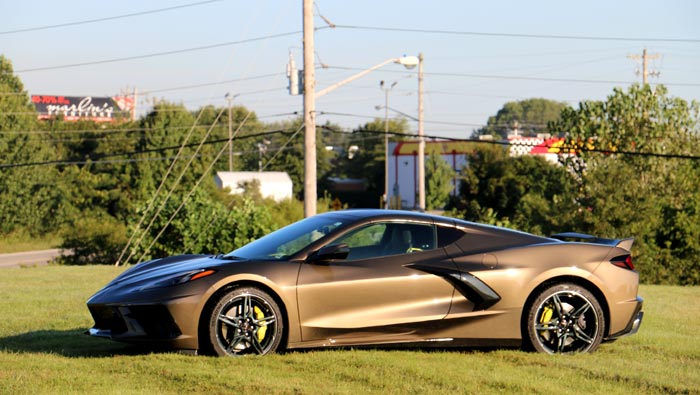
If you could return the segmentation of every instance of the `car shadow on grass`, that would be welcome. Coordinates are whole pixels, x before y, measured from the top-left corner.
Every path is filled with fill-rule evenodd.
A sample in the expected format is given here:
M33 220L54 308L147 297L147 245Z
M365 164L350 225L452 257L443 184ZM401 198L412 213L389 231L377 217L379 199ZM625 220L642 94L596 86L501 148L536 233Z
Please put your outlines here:
M38 353L53 354L68 357L88 357L97 358L117 356L125 356L146 355L154 353L172 353L177 351L172 349L152 347L144 344L133 345L92 337L85 334L85 329L78 328L67 330L41 330L0 338L0 350L19 353ZM308 349L296 349L284 351L285 354L294 354L312 352L352 350L401 351L474 353L486 353L503 349L519 349L515 346L470 346L444 347L438 344L413 344L408 344L353 346L348 346Z
M164 350L141 346L130 345L92 337L85 334L85 329L71 329L69 330L39 330L0 338L0 350L19 353L39 353L54 354L69 357L109 357L117 355L143 355L155 352L162 352Z

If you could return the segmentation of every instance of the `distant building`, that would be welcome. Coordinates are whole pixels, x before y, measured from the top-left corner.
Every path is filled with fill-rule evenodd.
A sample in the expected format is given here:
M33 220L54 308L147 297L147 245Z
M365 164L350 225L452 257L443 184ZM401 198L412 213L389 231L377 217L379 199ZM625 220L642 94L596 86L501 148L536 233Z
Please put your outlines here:
M214 179L218 187L222 189L226 188L230 188L231 194L239 194L245 191L244 184L255 181L259 182L261 196L267 198L271 198L278 202L287 199L293 198L293 184L291 179L287 173L283 172L217 172Z
M538 155L542 156L551 163L559 163L560 150L563 146L564 142L563 138L550 137L549 135L543 134L536 137L508 136L509 150L509 155L515 157L525 155Z
M418 169L417 165L418 141L391 142L389 148L390 155L389 162L389 200L391 208L398 208L411 209L417 207L418 180L417 179ZM548 135L539 135L535 137L526 137L511 135L507 141L494 142L500 144L507 145L509 155L513 157L524 155L539 155L553 163L558 163L558 158L565 139L559 138L553 138ZM458 174L467 163L466 154L474 151L477 146L485 144L484 142L460 141L426 141L425 152L426 159L433 152L437 152ZM458 194L459 181L456 175L453 181L453 195Z
M389 191L388 191L390 207L397 208L411 209L417 207L418 175L417 161L418 149L418 141L405 141L396 143L390 143L389 150L390 154L389 163ZM452 168L456 175L467 162L465 154L473 151L476 147L475 143L459 141L426 141L425 152L426 158L433 152L437 152ZM452 194L458 193L458 180L455 175Z

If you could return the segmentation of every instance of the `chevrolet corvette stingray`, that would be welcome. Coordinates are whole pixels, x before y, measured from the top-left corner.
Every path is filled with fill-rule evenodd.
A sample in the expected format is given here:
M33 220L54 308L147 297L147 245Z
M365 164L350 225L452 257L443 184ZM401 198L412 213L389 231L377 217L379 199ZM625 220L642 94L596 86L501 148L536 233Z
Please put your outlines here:
M296 222L224 255L183 255L151 260L128 268L89 299L87 305L95 323L87 334L123 342L147 344L223 356L265 354L286 349L318 347L395 344L453 346L515 346L546 353L593 352L603 342L638 332L643 317L642 298L638 296L638 276L631 259L632 239L611 240L573 232L544 237L513 230L420 213L389 210L347 210L321 214Z

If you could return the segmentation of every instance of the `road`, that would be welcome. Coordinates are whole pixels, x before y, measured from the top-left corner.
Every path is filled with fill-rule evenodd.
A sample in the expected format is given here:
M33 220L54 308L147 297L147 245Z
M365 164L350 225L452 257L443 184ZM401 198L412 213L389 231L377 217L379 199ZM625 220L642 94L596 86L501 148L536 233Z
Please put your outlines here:
M60 255L62 249L50 249L48 250L33 251L4 254L0 254L0 268L6 268L26 266L46 265L54 258Z

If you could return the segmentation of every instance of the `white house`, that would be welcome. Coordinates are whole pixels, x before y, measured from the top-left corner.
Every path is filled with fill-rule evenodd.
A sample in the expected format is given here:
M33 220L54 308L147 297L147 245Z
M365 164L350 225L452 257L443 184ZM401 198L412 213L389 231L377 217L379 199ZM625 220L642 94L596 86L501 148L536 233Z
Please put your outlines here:
M249 182L256 180L259 182L261 195L265 198L272 198L278 202L287 199L291 199L293 195L293 184L291 179L286 172L217 172L214 179L218 187L222 189L229 187L232 194L238 194L244 192L243 184Z

